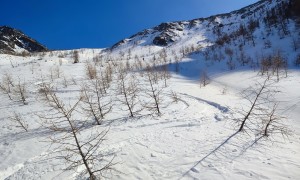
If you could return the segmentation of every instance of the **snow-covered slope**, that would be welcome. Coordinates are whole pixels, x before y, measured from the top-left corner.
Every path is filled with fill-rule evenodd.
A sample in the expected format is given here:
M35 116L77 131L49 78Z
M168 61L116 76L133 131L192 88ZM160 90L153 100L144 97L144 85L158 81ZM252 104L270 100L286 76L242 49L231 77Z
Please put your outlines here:
M278 134L257 141L257 136L250 131L233 136L237 129L238 124L234 120L238 114L235 109L247 108L247 103L240 95L241 91L250 86L254 86L257 81L263 81L265 77L257 76L258 71L249 70L225 72L212 64L207 68L207 72L215 72L210 84L203 88L199 88L199 82L191 79L186 75L196 71L205 66L205 59L196 59L184 59L180 65L180 73L172 74L172 78L168 80L168 87L163 89L161 116L145 109L136 118L130 118L125 107L121 105L118 99L121 98L117 90L113 87L109 89L108 96L114 103L112 110L104 119L101 126L93 125L94 120L90 118L80 137L82 141L93 132L102 131L110 127L107 139L99 149L98 153L109 152L114 154L115 171L103 173L109 179L261 179L295 179L299 178L300 158L300 125L299 120L300 104L300 77L299 70L289 70L287 78L283 78L276 84L281 92L276 98L280 104L280 114L288 118L282 123L289 128L290 134L287 139ZM27 95L26 101L28 105L24 105L13 94L13 100L9 100L6 94L0 93L0 113L0 179L85 179L79 174L83 172L82 165L72 170L63 170L69 165L53 153L58 150L53 148L49 142L53 132L43 126L40 116L51 112L40 99L39 89L42 77L49 82L53 81L57 94L66 105L72 104L81 95L80 90L86 82L85 63L73 64L71 58L65 57L61 65L57 58L45 57L39 60L34 57L18 57L1 55L1 75L1 80L8 72L17 84L19 78L26 83ZM14 112L18 113L28 125L28 132L24 131L16 122L10 120ZM146 81L145 76L136 71L131 73L139 82L138 87L144 89ZM142 102L150 101L142 91L139 97ZM178 103L172 102L171 94L175 92L178 96ZM112 85L118 84L117 73L116 71ZM85 123L86 117L78 117ZM60 77L58 78L57 69L59 69ZM96 67L101 71L100 65ZM80 57L86 57L82 53Z
M31 38L27 36L23 33L20 31L7 26L0 26L0 53L22 53L23 51L30 52L38 52L47 51L47 48Z
M99 169L113 159L113 170L104 171L97 175L106 179L254 179L300 179L300 68L299 30L294 13L284 15L279 13L286 8L293 11L288 0L264 0L243 9L227 14L189 21L166 23L138 34L118 44L112 48L102 49L83 49L34 53L26 57L0 54L0 84L2 88L0 94L0 179L89 179L83 163L68 168L73 160L79 160L80 156L72 160L71 156L75 141L62 139L60 144L56 141L60 137L70 133L70 127L60 124L63 117L73 117L71 122L79 129L77 133L79 141L84 147L90 143L85 143L93 134L109 130L103 143L92 152L102 162L96 166L96 161L88 163L92 169ZM255 87L267 79L272 83L268 88L275 94L267 94L270 102L259 105L261 109L252 114L243 131L237 133L246 110L251 107L250 103L254 94L242 96L249 87ZM102 93L100 100L103 104L111 104L111 111L106 114L101 125L96 125L96 119L91 112L87 113L86 100L90 97L94 102L98 101L93 87L98 87L98 91ZM58 116L53 104L49 107L43 94L47 92L42 84L49 84L59 101L66 109L79 102L66 116ZM134 100L135 114L131 118L120 88L127 85L137 94L129 96ZM160 112L156 111L151 89L158 91ZM271 123L268 136L261 136L269 118L275 119L275 123ZM204 87L201 75L205 72L209 78L210 83ZM18 86L25 87L25 103L20 96ZM28 128L26 132L15 119L19 117ZM272 107L277 107L275 116L265 116L271 112ZM122 84L122 72L127 72L126 81ZM172 37L164 43L159 37ZM92 95L82 99L86 90ZM96 72L95 79L89 79ZM151 86L149 79L154 81Z
M252 5L230 13L217 15L206 18L201 18L188 21L183 21L163 23L151 29L147 29L117 43L112 47L112 51L118 52L121 54L133 54L132 57L134 57L134 50L148 52L143 55L152 57L156 54L165 49L171 54L178 53L179 56L188 54L192 52L205 51L213 49L215 53L209 55L218 54L218 56L226 55L224 51L226 47L238 51L246 48L251 53L247 54L253 59L255 54L261 54L261 48L266 49L266 51L274 51L276 48L284 51L287 43L291 44L296 41L299 47L299 23L299 16L296 12L300 11L299 8L298 1L292 0L262 0ZM152 52L150 52L149 48L152 48ZM294 48L290 44L289 47ZM252 52L249 49L254 49ZM234 52L235 55L239 52Z
M201 18L188 21L180 21L163 23L153 28L144 30L134 35L115 44L112 49L124 46L136 46L140 45L143 46L148 45L171 46L177 43L181 44L183 46L189 44L185 44L188 39L195 39L196 44L202 43L203 39L214 44L222 35L226 34L229 36L238 30L242 24L247 29L251 21L258 21L258 27L260 22L262 25L270 19L275 18L275 21L280 19L284 20L292 16L290 1L288 0L263 0L254 4L230 13L217 15L206 18ZM274 16L280 16L278 17L272 17Z

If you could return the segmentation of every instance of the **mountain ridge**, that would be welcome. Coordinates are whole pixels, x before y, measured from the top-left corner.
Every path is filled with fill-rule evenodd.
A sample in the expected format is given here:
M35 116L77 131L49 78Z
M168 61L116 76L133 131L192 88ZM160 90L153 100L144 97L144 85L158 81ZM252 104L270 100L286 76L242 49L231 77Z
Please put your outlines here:
M205 18L198 18L190 20L169 22L164 22L152 28L145 29L129 37L118 42L111 47L112 50L116 49L133 41L133 45L139 45L138 40L151 39L141 45L154 45L164 47L166 47L175 43L183 36L179 34L185 30L189 30L207 22L206 27L208 30L212 23L215 27L215 29L222 28L226 25L229 25L226 27L231 28L231 24L246 24L251 18L255 19L259 19L258 16L263 14L263 18L267 18L268 13L262 12L269 7L286 6L290 11L283 12L285 17L286 16L292 17L291 16L295 15L299 16L298 9L300 13L299 4L296 0L262 0L255 3L242 8L228 13L224 13L210 16ZM234 19L238 19L242 20L245 19L244 22L239 22ZM236 18L231 20L230 18Z
M26 35L21 31L11 27L7 26L0 26L0 52L5 53L13 54L27 52L36 52L49 51L46 47L30 37Z

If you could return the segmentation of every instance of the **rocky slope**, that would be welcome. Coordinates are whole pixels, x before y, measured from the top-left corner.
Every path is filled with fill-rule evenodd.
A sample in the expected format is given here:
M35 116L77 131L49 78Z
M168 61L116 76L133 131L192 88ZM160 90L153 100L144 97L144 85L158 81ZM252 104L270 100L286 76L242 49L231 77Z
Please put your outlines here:
M47 48L33 39L29 37L20 31L10 27L6 26L0 26L0 53L10 53L15 54L13 53L30 52L38 52L47 51Z
M261 0L261 1L236 11L224 14L217 15L206 18L200 18L188 21L180 21L163 23L153 28L144 30L130 37L119 42L112 46L112 49L117 49L122 47L151 45L163 47L167 47L176 44L184 45L187 39L193 38L198 40L197 44L200 44L204 40L213 44L215 43L226 35L232 38L234 32L236 36L243 35L241 28L252 31L251 33L245 32L245 38L251 38L251 34L259 25L259 23L266 24L270 27L274 26L278 26L279 31L283 31L284 34L285 28L279 29L288 23L288 19L299 15L300 10L299 5L299 1L295 0ZM279 25L281 21L284 24ZM240 31L240 34L237 32Z

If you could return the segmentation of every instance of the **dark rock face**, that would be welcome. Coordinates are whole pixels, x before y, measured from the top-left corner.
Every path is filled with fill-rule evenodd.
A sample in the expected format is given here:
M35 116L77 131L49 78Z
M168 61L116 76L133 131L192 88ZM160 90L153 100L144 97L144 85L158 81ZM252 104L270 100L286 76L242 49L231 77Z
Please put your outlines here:
M155 37L153 41L153 44L160 46L166 46L170 44L171 43L176 42L174 41L176 40L172 39L175 35L173 36L167 33L161 33L161 34Z
M183 31L185 24L182 22L172 22L170 23L163 23L158 26L154 27L154 30L162 33L159 34L159 35L154 38L153 43L154 44L160 46L166 46L170 44L171 43L175 42L175 37L179 36L174 32L179 31Z
M173 22L169 23L163 23L155 27L154 26L154 30L160 31L160 32L164 31L168 31L173 30L183 31L183 26L185 25L181 22Z
M15 53L15 49L17 45L18 47L28 51L29 52L40 52L49 50L47 48L31 38L25 35L25 34L18 30L5 26L0 26L0 52L7 53Z
M112 46L112 50L113 49L125 43L127 41L124 40L122 40L118 42Z
M168 44L169 39L168 41L169 38L168 37L164 37L158 36L154 38L153 43L153 44L161 46L167 46Z

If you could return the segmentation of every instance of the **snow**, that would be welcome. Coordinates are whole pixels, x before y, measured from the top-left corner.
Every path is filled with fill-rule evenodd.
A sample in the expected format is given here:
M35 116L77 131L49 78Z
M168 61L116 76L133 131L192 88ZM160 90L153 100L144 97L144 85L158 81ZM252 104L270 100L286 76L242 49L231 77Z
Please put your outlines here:
M116 101L118 97L114 88L109 89L109 98L114 101L113 111L106 116L102 125L94 125L92 118L80 134L80 138L86 138L93 132L109 129L107 139L97 153L108 152L115 154L115 171L104 173L108 179L243 179L300 179L300 73L299 68L293 66L293 61L299 52L291 47L291 36L281 37L274 26L269 35L261 35L267 30L263 24L254 32L256 47L249 42L243 47L245 54L255 60L260 57L270 55L279 49L289 62L288 77L282 76L275 84L279 92L275 98L279 104L278 113L287 118L283 120L283 125L289 129L290 136L286 137L276 134L260 138L255 132L249 131L237 133L238 125L233 119L240 116L236 111L246 107L247 101L241 97L241 91L262 81L267 77L259 75L258 67L254 68L248 66L238 66L233 70L229 70L226 63L229 57L221 58L220 62L211 58L207 60L203 53L209 50L216 38L212 31L213 25L209 25L208 21L199 21L195 27L191 29L185 28L183 32L178 32L180 41L166 48L151 45L151 41L157 34L150 34L127 39L124 44L112 51L105 49L77 49L80 63L73 64L72 50L38 53L30 57L25 57L0 54L0 81L8 72L15 81L19 79L27 83L28 95L27 101L28 105L23 105L15 100L11 102L6 95L0 92L0 179L86 179L87 176L81 177L85 167L80 166L73 170L64 170L67 166L64 160L57 158L55 145L49 144L49 137L54 137L53 133L41 125L40 114L50 114L49 108L41 101L38 93L43 80L52 81L56 88L55 91L65 104L72 104L80 95L80 88L87 81L85 71L85 62L101 56L100 62L104 66L110 63L128 62L133 65L136 55L140 61L154 63L153 56L158 58L161 51L165 48L167 54L166 62L172 75L168 82L168 87L163 89L161 116L157 115L151 111L145 109L136 117L130 118L122 105ZM223 17L218 17L213 21L228 24L232 23L224 32L231 32L237 29L241 20L239 15L234 15ZM14 111L19 113L29 126L28 133L19 128L9 119ZM192 44L202 46L200 50L185 57L181 57L181 48ZM200 88L199 78L200 74L204 69L212 80L207 86ZM145 77L141 75L139 70L129 72L138 80L140 85L148 84ZM293 36L297 36L297 29L291 20L287 26ZM227 47L237 50L240 39L237 39ZM54 75L57 68L61 72L59 78L49 79L51 71ZM263 44L265 37L272 42L272 48L265 48ZM144 103L150 101L149 97L140 94L139 101ZM175 92L178 96L178 103L172 102L171 92ZM117 87L117 74L113 74L113 87ZM215 51L223 52L225 47L221 47ZM64 78L69 82L64 86ZM98 70L104 71L100 64ZM234 54L234 59L238 59L238 55ZM269 7L277 5L273 2ZM214 56L212 50L209 56Z
M105 120L105 126L109 123L111 127L109 133L106 148L116 153L116 161L120 163L114 167L122 173L113 173L109 178L114 179L188 179L192 178L207 179L258 179L262 178L277 179L295 179L299 176L300 124L298 120L300 109L300 71L291 69L287 78L280 80L278 84L282 91L278 97L283 109L283 114L288 117L287 124L293 133L288 139L284 139L280 136L276 137L276 142L264 139L254 143L255 137L250 137L246 134L238 134L227 140L230 136L236 132L236 128L231 119L232 109L237 108L242 105L239 93L242 89L246 88L257 80L262 78L251 70L238 70L225 73L216 66L211 66L213 79L210 85L204 88L200 88L196 78L190 74L185 75L194 65L183 66L180 74L173 74L169 88L178 93L180 100L177 104L172 104L167 108L163 108L163 116L143 116L131 119L126 118L126 114L115 108L113 113ZM61 162L57 160L44 160L50 158L44 155L51 152L49 145L43 141L50 135L36 123L37 119L33 114L43 111L43 105L34 99L36 88L36 78L47 71L58 63L48 60L37 60L33 57L24 58L1 55L2 59L7 58L7 60L1 61L1 72L9 72L16 77L20 75L30 82L30 97L26 106L22 106L15 102L10 102L5 96L1 94L1 118L0 125L1 129L0 164L1 179L52 179L64 179L68 177L77 178L76 172L62 172ZM83 71L84 63L71 64L71 60L64 62L60 67L67 77L73 76L80 81L84 76ZM26 132L14 127L8 118L13 110L20 112L29 123L30 131ZM77 87L71 85L67 88L60 87L61 96L66 100L78 94ZM33 75L29 69L33 61L36 65L36 71ZM14 68L6 61L12 57L13 62L20 65ZM223 87L227 88L226 94L222 94ZM194 61L186 59L182 62Z

